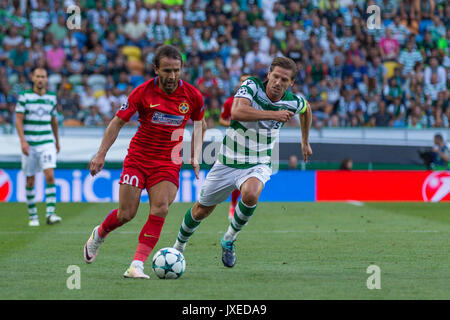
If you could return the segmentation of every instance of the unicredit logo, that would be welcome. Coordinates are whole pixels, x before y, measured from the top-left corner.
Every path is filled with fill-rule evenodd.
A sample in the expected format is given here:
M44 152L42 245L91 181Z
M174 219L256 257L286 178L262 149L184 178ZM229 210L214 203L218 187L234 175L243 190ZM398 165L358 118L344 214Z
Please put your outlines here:
M429 202L450 201L450 171L437 171L430 174L425 180L422 187L422 194L424 201Z
M7 202L9 199L12 193L13 188L11 180L9 176L4 170L0 169L0 202Z

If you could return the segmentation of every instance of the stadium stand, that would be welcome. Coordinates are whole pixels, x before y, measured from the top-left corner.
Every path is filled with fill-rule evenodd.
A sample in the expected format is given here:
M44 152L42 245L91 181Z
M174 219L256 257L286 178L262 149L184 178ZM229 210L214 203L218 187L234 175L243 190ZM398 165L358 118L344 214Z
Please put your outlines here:
M152 69L153 54L159 44L173 44L181 48L185 61L183 79L198 86L205 97L208 128L216 126L222 103L234 92L242 71L264 77L272 58L282 55L290 57L297 63L299 71L293 93L307 97L313 107L313 127L365 127L384 126L404 128L450 128L450 110L448 106L449 71L450 5L447 1L419 0L400 1L394 0L362 1L334 0L293 1L287 0L199 0L132 1L124 0L82 1L0 0L0 125L14 124L14 109L19 92L30 87L29 73L33 66L45 66L49 73L49 87L58 93L58 107L60 122L62 126L105 126L133 88L154 76ZM381 26L377 29L367 29L367 7L374 4L381 8ZM79 6L81 15L80 29L69 29L66 24L69 15L66 8L71 5ZM298 120L294 119L287 126L298 126ZM136 118L131 123L137 126Z

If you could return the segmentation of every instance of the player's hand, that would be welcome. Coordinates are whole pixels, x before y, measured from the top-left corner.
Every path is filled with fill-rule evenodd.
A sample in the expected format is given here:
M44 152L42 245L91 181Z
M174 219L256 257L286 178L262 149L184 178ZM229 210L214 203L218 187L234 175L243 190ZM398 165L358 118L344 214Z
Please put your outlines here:
M101 155L97 154L96 154L89 164L89 169L92 176L94 176L99 172L101 171L105 163L105 157Z
M25 141L24 140L21 144L21 149L23 154L27 156L29 156L29 144Z
M309 157L313 154L309 143L307 141L306 143L302 143L302 151L303 159L305 163L307 162Z
M59 153L61 148L60 147L59 141L55 142L55 144L57 153Z
M190 161L195 173L196 179L199 179L199 172L200 168L199 164L197 160L191 159L191 161Z
M294 114L293 112L286 110L282 110L278 111L275 111L275 115L274 120L278 121L279 122L284 122L282 123L289 121Z

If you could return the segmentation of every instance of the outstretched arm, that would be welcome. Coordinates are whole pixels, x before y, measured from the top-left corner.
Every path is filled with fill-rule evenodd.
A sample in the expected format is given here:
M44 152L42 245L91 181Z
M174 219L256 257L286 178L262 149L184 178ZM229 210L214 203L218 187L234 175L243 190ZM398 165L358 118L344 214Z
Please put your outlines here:
M120 130L124 126L126 122L117 116L115 116L111 121L106 129L100 146L98 151L94 157L91 161L89 167L91 175L94 176L101 171L105 163L105 158L108 151L116 139Z
M300 124L302 135L302 151L304 162L307 162L308 158L312 155L312 150L309 144L309 131L311 124L312 117L312 113L311 108L308 102L306 102L306 108L305 112L299 115L300 120Z
M275 120L279 122L287 122L294 114L293 112L285 110L276 111L258 110L252 107L249 99L243 98L235 98L232 105L231 114L231 119L238 121L247 121L270 120Z

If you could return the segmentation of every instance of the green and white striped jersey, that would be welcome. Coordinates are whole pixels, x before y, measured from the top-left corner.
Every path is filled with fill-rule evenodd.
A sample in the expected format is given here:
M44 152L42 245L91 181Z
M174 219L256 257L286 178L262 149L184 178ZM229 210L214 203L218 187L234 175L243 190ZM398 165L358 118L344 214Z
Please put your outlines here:
M278 139L280 129L285 123L274 120L247 121L238 121L232 120L224 138L218 156L218 161L230 167L241 168L248 168L260 164L266 164L271 165L272 150ZM258 110L269 110L273 111L288 110L297 114L306 112L307 101L302 97L298 97L288 90L278 102L272 102L268 97L265 90L265 84L255 77L249 77L240 87L234 97L237 98L246 98L250 100L252 107Z
M55 93L48 91L43 95L39 95L32 90L28 90L21 93L19 97L18 102L15 109L16 113L24 113L24 131L25 139L31 147L38 146L50 143L54 143L54 136L51 125L51 120L52 116L56 116L57 114L56 110L57 98Z

